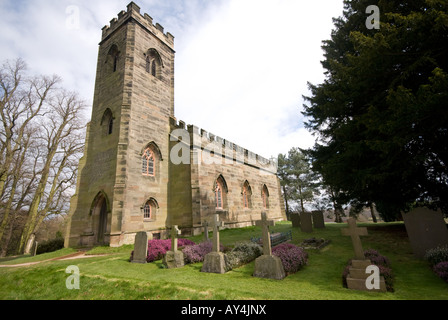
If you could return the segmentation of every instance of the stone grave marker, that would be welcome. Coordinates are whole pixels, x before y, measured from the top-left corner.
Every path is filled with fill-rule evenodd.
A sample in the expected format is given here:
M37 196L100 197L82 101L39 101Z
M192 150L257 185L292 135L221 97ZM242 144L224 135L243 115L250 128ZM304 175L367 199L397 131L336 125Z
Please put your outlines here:
M134 245L134 249L132 263L139 263L143 264L147 262L148 248L148 238L147 233L143 231L144 232L138 232L135 237Z
M171 227L171 250L166 252L166 253L163 258L163 264L168 268L176 268L183 267L184 265L184 256L183 252L177 250L178 248L178 241L177 236L181 234L181 232L178 227L179 226L175 225Z
M349 268L349 274L346 279L347 281L347 285L349 289L367 291L375 291L386 292L386 287L384 277L380 277L379 289L368 289L367 286L366 281L370 274L366 272L368 267L373 264L370 260L365 258L364 252L362 246L360 236L368 235L367 228L363 227L357 227L355 218L350 217L347 222L348 224L348 228L341 229L342 235L351 237L353 247L355 255Z
M263 255L259 257L255 260L255 265L254 272L253 276L263 278L269 278L279 280L283 279L285 276L285 272L280 258L272 255L270 234L269 230L269 226L275 226L275 221L267 219L266 212L261 212L261 220L255 222L257 226L261 226L262 230Z
M312 211L312 215L313 227L317 229L321 229L325 228L324 216L322 211Z
M312 231L312 217L310 212L302 212L300 215L300 223L301 231L307 233L311 233Z
M219 214L215 212L214 217L212 224L213 230L212 251L205 256L203 265L201 271L209 273L221 273L219 274L225 273L225 262L224 253L220 252L219 228L224 227L224 223L221 221L219 221Z
M300 215L297 213L291 213L290 216L292 223L292 227L295 228L299 228L300 226Z
M419 207L421 208L416 208L407 213L402 213L406 229L414 255L419 258L424 258L427 250L439 246L448 245L448 230L441 211L435 211L425 207Z

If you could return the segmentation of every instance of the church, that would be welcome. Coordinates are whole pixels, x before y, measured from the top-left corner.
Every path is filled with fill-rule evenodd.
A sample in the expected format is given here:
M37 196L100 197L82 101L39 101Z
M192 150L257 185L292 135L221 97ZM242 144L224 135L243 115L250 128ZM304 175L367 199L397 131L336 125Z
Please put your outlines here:
M212 220L213 214L218 213L226 228L235 228L254 225L264 211L270 219L278 221L286 219L284 205L275 160L269 160L194 125L188 125L174 116L174 37L147 14L141 14L139 6L132 2L103 28L99 45L95 85L91 119L87 126L84 154L80 160L75 194L71 199L65 246L72 247L102 245L119 246L133 243L136 232L145 231L150 239L167 239L171 225L177 225L184 236L203 233L203 222Z

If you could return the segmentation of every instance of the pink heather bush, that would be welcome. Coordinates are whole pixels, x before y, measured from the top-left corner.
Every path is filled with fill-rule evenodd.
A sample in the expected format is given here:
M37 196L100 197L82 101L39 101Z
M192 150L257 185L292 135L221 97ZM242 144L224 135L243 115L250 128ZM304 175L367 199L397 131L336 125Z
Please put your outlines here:
M156 239L157 240L149 240L148 243L148 249L147 262L151 262L162 259L163 255L166 254L167 251L171 250L171 239L160 240ZM178 239L178 247L182 247L192 245L196 244L194 242L188 239L185 239L182 238Z
M284 269L287 274L291 274L296 272L300 270L303 266L307 264L308 258L308 254L301 248L295 245L288 243L284 243L274 247L272 250L272 254L280 258L282 262Z
M433 272L434 270L435 274L441 278L446 282L448 282L448 261L444 261L440 262L433 267Z
M210 241L206 241L199 244L188 246L185 247L182 251L184 254L185 263L195 263L204 261L204 259L205 255L212 251L212 244Z

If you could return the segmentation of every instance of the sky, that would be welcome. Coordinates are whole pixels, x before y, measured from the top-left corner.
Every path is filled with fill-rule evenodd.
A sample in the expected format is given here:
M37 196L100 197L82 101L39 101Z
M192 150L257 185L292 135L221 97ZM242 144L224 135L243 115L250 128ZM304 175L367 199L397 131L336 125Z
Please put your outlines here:
M332 19L342 15L344 0L137 0L141 14L146 13L175 37L175 115L177 119L197 126L266 158L277 157L279 153L286 154L292 147L309 148L313 146L315 138L304 128L303 97L309 95L307 83L318 84L324 81L324 71L320 63L323 59L322 41L329 39L334 26ZM122 10L126 10L129 0L0 0L0 63L20 57L25 60L31 73L48 75L55 74L62 76L64 88L78 92L90 107L93 101L98 45L101 39L101 29ZM86 117L90 120L91 106Z

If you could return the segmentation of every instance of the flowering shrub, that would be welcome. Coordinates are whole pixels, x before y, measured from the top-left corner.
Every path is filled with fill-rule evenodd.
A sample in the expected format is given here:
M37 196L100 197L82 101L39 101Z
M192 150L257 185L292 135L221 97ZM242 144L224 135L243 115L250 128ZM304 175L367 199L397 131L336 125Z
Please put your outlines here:
M159 240L160 239L148 240L148 252L146 260L148 263L151 262L162 259L163 255L168 251L171 250L171 239ZM195 244L194 242L188 239L178 238L178 247L190 246ZM130 259L132 261L134 251L132 251Z
M448 261L444 261L437 263L433 268L433 270L437 276L438 275L441 278L446 282L448 282Z
M212 242L208 241L198 244L187 246L181 251L185 254L184 255L185 263L193 263L202 262L204 259L206 254L212 251Z
M389 259L386 257L382 255L376 250L372 249L369 249L364 251L364 256L365 254L366 259L370 259L373 264L379 266L389 267L390 265Z
M276 246L272 249L272 254L280 258L282 262L285 272L288 274L294 273L300 270L303 266L307 264L308 260L308 254L301 248L295 245L288 243L283 243Z
M435 266L441 262L448 261L448 246L446 245L444 246L439 246L435 248L427 250L425 255L425 259L429 262L431 266Z
M248 263L254 260L262 254L262 248L258 244L251 242L243 242L236 245L231 251L227 253L225 259L226 267L226 271L233 269Z

